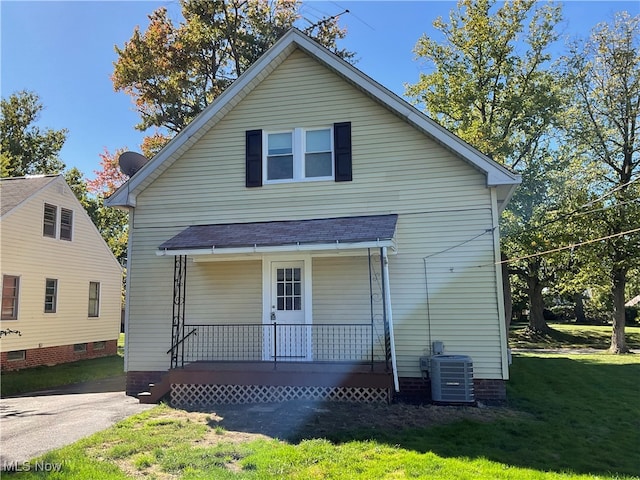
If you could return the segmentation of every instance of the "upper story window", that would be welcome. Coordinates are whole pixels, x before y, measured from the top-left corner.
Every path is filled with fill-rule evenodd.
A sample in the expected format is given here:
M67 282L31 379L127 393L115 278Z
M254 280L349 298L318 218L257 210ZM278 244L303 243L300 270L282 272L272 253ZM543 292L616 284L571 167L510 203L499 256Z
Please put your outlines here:
M247 187L260 187L265 183L280 183L321 180L335 180L335 182L352 182L352 165L351 122L334 123L331 127L317 128L297 128L286 131L274 131L250 130L245 132L246 161L245 170Z
M265 143L263 150L265 154L263 170L266 174L265 183L293 181L318 180L330 180L334 179L333 164L332 128L314 129L307 129L297 128L291 131L283 132L265 132L263 139Z
M44 203L43 228L43 236L54 238L58 238L58 231L59 233L59 239L71 241L73 232L73 210L60 207L60 214L58 217L58 207L55 205Z
M72 241L73 214L73 211L65 208L61 208L60 223L60 239Z
M44 207L43 230L43 235L49 237L56 238L57 214L57 206L48 204L45 203Z

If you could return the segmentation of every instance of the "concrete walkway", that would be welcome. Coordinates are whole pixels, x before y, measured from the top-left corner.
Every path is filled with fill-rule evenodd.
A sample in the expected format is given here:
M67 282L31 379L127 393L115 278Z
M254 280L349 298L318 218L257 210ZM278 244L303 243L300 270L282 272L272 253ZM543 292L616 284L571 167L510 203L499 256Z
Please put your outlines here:
M13 397L0 399L0 471L12 468L37 456L75 442L94 433L110 427L122 419L153 407L155 405L143 405L135 398L126 396L124 392L125 381L123 376L61 387L56 389L30 393Z

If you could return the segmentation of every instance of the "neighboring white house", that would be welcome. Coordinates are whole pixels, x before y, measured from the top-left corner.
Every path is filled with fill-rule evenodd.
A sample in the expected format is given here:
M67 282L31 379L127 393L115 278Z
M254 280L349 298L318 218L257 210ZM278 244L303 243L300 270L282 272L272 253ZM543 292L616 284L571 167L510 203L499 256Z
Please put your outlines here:
M122 269L84 209L62 177L57 175L0 179L0 259L2 279L2 303L0 327L1 369L5 371L44 365L49 365L116 354L120 328L122 285Z
M106 202L130 211L126 366L128 394L139 394L153 382L152 400L170 391L175 404L258 401L305 397L371 401L410 393L429 394L429 376L436 372L430 357L441 350L473 369L471 382L476 398L503 399L509 372L499 252L498 216L521 179L441 127L419 111L297 30L290 31ZM438 373L446 357L437 357Z

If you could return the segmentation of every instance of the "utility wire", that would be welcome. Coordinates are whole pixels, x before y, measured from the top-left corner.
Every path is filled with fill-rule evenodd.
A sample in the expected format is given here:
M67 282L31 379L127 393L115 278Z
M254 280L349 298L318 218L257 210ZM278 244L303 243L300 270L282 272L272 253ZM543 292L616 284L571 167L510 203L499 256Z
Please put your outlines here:
M603 237L560 247L542 252L537 253L516 258L509 259L498 262L494 262L496 264L510 263L518 261L536 257L569 249L572 249L576 247L601 241L626 235L638 232L640 232L640 227L638 228ZM481 265L477 267L488 266L486 265Z
M424 262L429 258L449 251L476 240L478 238L494 231L495 227L485 230L481 233L471 238L452 246L445 249L423 257Z
M620 185L609 191L599 197L584 204L578 207L572 211L564 214L554 219L546 221L539 225L536 225L535 228L538 229L565 219L574 215L584 208L591 206L595 203L609 196L619 190L639 180L640 180L640 176L622 185ZM608 207L603 207L600 209L592 210L591 212L602 210L609 208L617 207L625 204L630 202L624 202L624 203L612 205ZM632 201L636 201L639 199L634 199Z

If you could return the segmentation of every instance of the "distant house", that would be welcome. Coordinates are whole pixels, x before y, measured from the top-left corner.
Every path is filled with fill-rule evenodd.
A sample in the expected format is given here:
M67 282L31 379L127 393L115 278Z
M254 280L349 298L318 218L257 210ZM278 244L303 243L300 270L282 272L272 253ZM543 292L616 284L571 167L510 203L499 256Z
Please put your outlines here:
M450 359L465 376L460 386L474 391L476 399L503 399L509 372L499 251L498 217L521 179L449 132L367 76L298 31L289 32L107 201L108 205L130 210L126 367L128 394L147 392L147 402L169 393L174 404L268 401L306 397L361 401L389 400L393 395L429 394L430 377L439 376Z
M5 333L0 340L1 369L5 371L67 362L116 354L120 327L122 268L62 176L53 176L6 178L0 179L0 258L2 278L2 301L0 329Z

